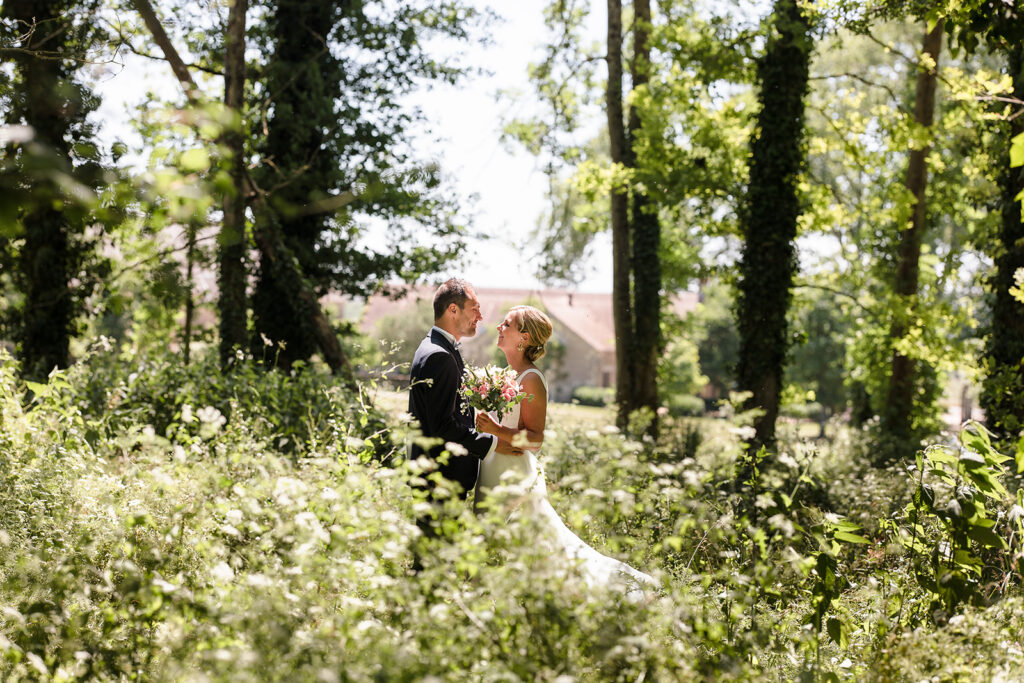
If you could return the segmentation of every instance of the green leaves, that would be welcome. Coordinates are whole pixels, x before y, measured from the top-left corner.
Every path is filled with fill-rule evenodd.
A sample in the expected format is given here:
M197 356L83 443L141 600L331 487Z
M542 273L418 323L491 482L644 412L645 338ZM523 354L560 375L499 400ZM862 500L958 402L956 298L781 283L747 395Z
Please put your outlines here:
M934 445L916 455L916 466L910 471L917 479L916 489L900 520L895 519L884 526L890 537L911 553L919 567L918 582L945 611L951 612L964 602L981 602L985 571L991 571L991 551L1009 549L1011 541L1019 545L1022 515L1018 491L1018 504L1014 505L1002 481L1007 474L1003 464L1012 459L997 452L993 447L990 433L980 424L968 421L961 430L959 449ZM1000 507L1007 507L1006 521L1011 525L1009 535L998 511Z
M869 544L872 542L863 536L844 530L838 530L834 532L833 537L837 540L848 543L861 544ZM855 524L852 528L859 529Z
M187 150L180 155L178 163L180 169L187 173L204 171L208 170L211 164L211 159L209 151L205 148L200 147Z

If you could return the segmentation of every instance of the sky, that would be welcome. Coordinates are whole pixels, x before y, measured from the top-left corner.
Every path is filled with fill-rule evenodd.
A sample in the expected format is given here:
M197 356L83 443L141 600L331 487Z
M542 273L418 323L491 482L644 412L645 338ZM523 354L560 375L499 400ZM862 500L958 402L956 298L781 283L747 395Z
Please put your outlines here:
M493 27L488 46L471 46L466 54L468 63L480 67L491 75L475 77L456 86L441 87L419 100L426 116L435 126L434 131L447 139L443 154L444 165L455 175L461 194L479 197L474 205L475 227L492 236L490 240L473 242L465 276L478 286L539 287L531 262L537 250L530 242L530 234L546 207L546 179L537 160L515 143L500 141L503 124L512 118L529 113L534 103L526 73L530 62L539 60L546 33L542 11L549 0L518 0L514 2L479 1L476 6L492 10L503 19ZM586 271L588 276L579 286L580 291L611 292L611 239L603 235L597 242ZM589 26L595 40L601 38L604 16L593 16Z
M440 86L412 97L426 117L423 156L439 160L472 217L474 230L490 237L470 240L463 268L439 275L463 276L478 287L540 288L530 258L537 252L530 242L530 234L545 209L546 179L537 160L516 144L501 141L501 128L510 117L528 112L533 104L527 70L529 63L538 59L546 33L542 11L548 0L518 0L511 2L476 0L469 3L492 11L502 19L492 25L489 44L461 46L465 64L479 67L485 74L470 76L453 86ZM179 87L166 63L131 57L120 67L109 67L98 91L103 103L96 114L105 142L117 137L130 140L130 111L150 89L176 95ZM599 238L579 291L611 292L611 240ZM601 39L603 16L594 16L589 24L595 40Z

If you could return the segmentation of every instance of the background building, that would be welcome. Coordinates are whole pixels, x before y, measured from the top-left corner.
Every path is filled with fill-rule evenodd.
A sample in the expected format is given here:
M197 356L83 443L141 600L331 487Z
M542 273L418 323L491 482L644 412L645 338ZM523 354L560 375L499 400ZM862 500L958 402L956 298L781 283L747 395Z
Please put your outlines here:
M554 330L546 355L539 363L549 381L551 399L557 401L569 401L575 389L581 386L614 387L616 381L615 364L615 343L611 293L582 293L556 289L478 288L476 292L481 304L482 322L475 337L463 340L463 354L467 361L477 364L494 363L504 365L504 356L496 347L497 327L512 306L526 303L545 311L552 321ZM415 349L432 323L431 304L435 287L415 287L402 299L392 299L382 294L374 295L367 301L359 323L360 330L371 338L394 341L394 360L409 363ZM673 297L672 306L677 315L684 316L697 308L698 294L694 292L681 292Z

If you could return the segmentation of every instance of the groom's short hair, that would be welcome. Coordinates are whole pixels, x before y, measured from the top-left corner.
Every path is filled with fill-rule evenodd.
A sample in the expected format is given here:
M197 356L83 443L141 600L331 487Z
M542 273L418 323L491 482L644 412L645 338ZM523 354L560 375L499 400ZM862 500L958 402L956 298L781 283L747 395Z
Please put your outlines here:
M440 319L450 304L455 303L460 309L464 308L466 302L469 298L469 292L473 289L469 282L465 280L457 278L453 278L448 280L438 287L434 295L433 304L434 320Z

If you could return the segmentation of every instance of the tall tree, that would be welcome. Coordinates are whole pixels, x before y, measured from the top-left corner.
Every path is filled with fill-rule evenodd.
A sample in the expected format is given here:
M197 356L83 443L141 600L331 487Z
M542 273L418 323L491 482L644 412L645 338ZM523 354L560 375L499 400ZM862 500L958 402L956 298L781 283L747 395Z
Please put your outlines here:
M34 143L46 149L56 171L48 177L23 173L24 182L32 184L20 209L18 232L24 241L17 255L17 271L15 278L24 297L20 310L17 338L23 373L32 378L44 378L54 367L66 367L69 362L69 343L76 313L75 295L71 283L83 262L86 215L71 203L64 203L58 175L70 180L82 149L90 147L90 129L85 118L96 102L87 89L75 79L88 31L81 23L95 6L76 0L6 0L1 13L17 47L11 51L18 79L11 99L8 123L31 126Z
M334 373L342 375L350 387L355 387L351 366L311 286L303 276L294 256L279 236L273 224L265 222L254 229L254 239L260 250L274 266L276 280L285 283L286 293L302 313L310 319L310 326L324 359ZM199 93L188 69L164 30L149 0L132 0L157 44L161 49L192 104L198 104ZM354 197L350 191L332 198L332 206L339 208L352 201ZM256 199L257 203L265 202L265 196L257 194ZM240 182L240 176L235 176L233 182ZM231 161L236 162L241 157L235 156ZM236 5L235 10L242 9Z
M225 37L224 75L225 79L224 102L233 119L223 137L232 188L224 196L222 224L218 240L218 272L220 340L219 345L222 365L227 365L233 357L235 349L245 346L247 313L245 254L246 244L245 236L246 188L242 113L244 102L246 63L245 56L246 19L249 0L231 0Z
M631 356L633 352L633 316L631 286L631 242L628 187L621 183L616 183L611 190L610 216L613 256L613 316L616 346L616 399L619 409L619 426L624 427L634 398ZM620 0L607 0L607 63L606 110L611 164L625 166L628 153L623 103L622 8Z
M253 172L261 209L254 215L259 225L272 224L318 296L331 290L364 295L396 277L411 280L444 267L458 252L462 243L454 199L446 190L439 165L416 158L410 130L422 116L402 99L424 81L454 82L462 73L460 65L436 63L427 48L433 35L463 40L475 14L456 2L354 3L338 0L265 0L269 21L253 34L266 59L256 67L253 111L265 112L255 131L266 130L266 136L254 136L253 152L261 161ZM316 347L314 330L276 276L271 258L262 255L253 302L258 347L264 338L280 344L277 362L286 367L309 357ZM365 238L368 231L387 229L389 238L384 248L370 249ZM339 195L358 188L352 201L341 208L334 202Z
M323 276L329 264L329 254L316 253L321 234L330 229L329 216L320 212L297 215L289 208L307 204L337 185L339 160L328 145L331 132L336 123L335 102L340 97L345 76L341 60L332 54L328 40L332 29L343 17L345 3L313 0L275 0L267 27L273 54L263 72L267 92L271 93L273 109L268 117L266 138L260 145L263 158L273 161L273 165L264 167L260 182L265 185L279 184L271 201L282 210L261 212L260 221L272 221L307 276ZM253 306L257 335L254 346L261 346L264 337L280 344L276 357L279 365L289 369L295 360L308 359L315 347L308 323L299 313L274 276L273 262L263 253L253 298Z
M1003 59L1005 72L1012 82L1011 103L998 105L1005 119L996 137L1000 145L996 151L1001 167L999 175L1000 194L998 202L1001 220L998 233L986 248L995 266L988 280L991 311L982 363L984 374L980 403L986 414L986 423L1009 448L1019 438L1024 427L1024 307L1012 295L1015 273L1024 266L1024 225L1021 214L1020 195L1024 190L1024 167L1011 166L1009 149L1013 138L1024 133L1024 117L1020 109L1024 96L1024 16L1019 3L1008 3L997 0L975 0L969 10L952 17L954 34L969 52L982 43Z
M1009 162L1009 144L1013 137L1024 134L1024 116L1014 115L1006 126L1003 155L1004 165L1000 178L1001 191L1000 204L1002 219L998 242L992 250L995 270L989 281L991 292L991 318L986 341L985 376L980 402L987 416L987 422L1002 441L1018 440L1024 427L1024 307L1011 295L1016 271L1024 267L1024 228L1019 197L1024 190L1024 167L1012 167ZM1019 28L1016 38L1004 44L1007 71L1012 78L1014 99L1024 102L1024 51L1020 42L1024 37ZM1024 20L1018 14L1017 27Z
M910 150L905 186L913 198L910 221L900 229L896 260L896 270L893 290L898 304L889 332L894 346L886 404L882 416L882 432L889 446L879 450L881 462L913 453L919 443L919 437L915 436L912 418L916 392L915 361L911 354L899 347L910 328L908 320L914 316L919 286L919 268L922 240L928 226L926 198L927 180L927 156L931 146L929 141ZM934 119L938 60L944 32L944 20L940 18L925 34L923 45L923 57L916 80L914 111L914 123L929 135Z
M812 44L809 21L797 0L777 0L773 11L771 36L757 67L760 107L751 143L750 177L741 219L744 240L740 265L737 302L737 325L741 340L737 373L739 388L753 393L748 405L764 412L755 421L755 434L751 443L752 448L775 445L775 426L783 383L783 370L788 347L787 317L797 265L794 242L797 232L797 221L801 211L797 185L804 161L804 102L808 89L809 61Z
M687 0L662 4L655 18L648 0L636 1L626 10L619 1L608 4L605 53L599 55L586 46L585 27L589 6L582 0L551 0L544 13L552 36L543 60L530 66L530 77L543 104L542 114L508 122L505 130L534 154L545 156L551 205L536 231L538 277L547 282L577 283L594 234L608 230L612 233L613 311L616 327L618 424L626 428L631 413L639 407L656 408L659 402L657 372L664 340L661 319L661 291L688 287L697 273L702 240L734 231L733 199L738 193L745 164L745 147L735 141L750 119L747 89L730 86L749 82L746 53L752 37ZM590 111L599 112L606 124L602 136L582 140L582 123ZM609 70L601 91L593 67L600 59ZM633 17L630 37L623 34L622 12ZM624 65L629 62L629 94L624 93Z
M631 266L633 307L631 368L629 409L648 408L652 419L651 431L657 434L658 382L658 366L662 348L661 322L660 318L662 277L660 258L660 240L661 236L658 205L650 200L646 189L642 184L634 182L631 188ZM650 82L651 55L651 32L652 20L649 0L633 0L633 57L631 65L631 78L634 95ZM629 109L629 166L634 169L638 167L636 142L642 126L639 107L634 96Z

